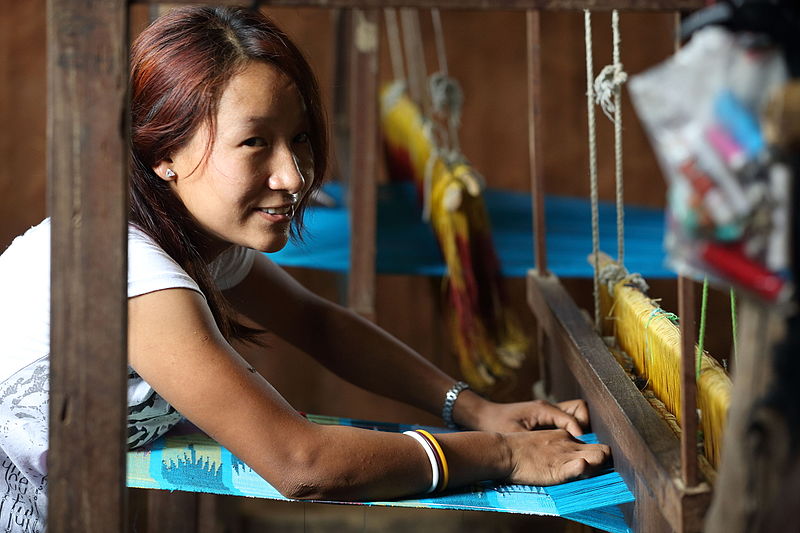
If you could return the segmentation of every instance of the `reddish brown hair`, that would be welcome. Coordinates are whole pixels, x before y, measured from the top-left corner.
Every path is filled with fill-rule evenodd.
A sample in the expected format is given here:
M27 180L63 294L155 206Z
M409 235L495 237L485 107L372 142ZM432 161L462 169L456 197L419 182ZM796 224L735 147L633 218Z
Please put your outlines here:
M218 326L226 338L252 339L257 332L241 325L233 319L227 303L211 278L208 268L197 249L205 237L191 215L166 182L151 169L186 144L204 123L214 128L218 102L228 81L252 61L264 61L278 68L293 80L304 102L310 124L309 133L314 159L314 179L293 220L292 237L299 240L303 227L303 214L308 198L320 186L326 170L328 143L326 126L317 83L309 65L297 47L269 19L259 12L237 7L187 7L173 10L155 21L138 36L131 49L131 138L130 221L148 234L196 281L205 295Z

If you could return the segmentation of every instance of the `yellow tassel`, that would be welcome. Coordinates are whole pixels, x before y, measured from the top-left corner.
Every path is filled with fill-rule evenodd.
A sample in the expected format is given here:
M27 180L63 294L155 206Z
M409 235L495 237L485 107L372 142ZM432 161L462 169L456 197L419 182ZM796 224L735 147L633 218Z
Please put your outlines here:
M638 374L647 381L648 386L665 405L669 412L676 416L680 423L680 378L681 344L680 328L670 318L674 316L666 312L626 278L615 283L612 297L605 286L601 286L601 304L604 321L604 331L615 335L618 346L631 357ZM697 400L705 446L705 454L711 464L717 466L721 457L722 437L730 401L731 380L716 360L703 352L700 375L697 381ZM612 261L602 254L600 264L601 269Z
M381 92L381 105L384 137L392 164L405 164L420 189L426 190L430 220L440 246L447 268L444 287L450 298L449 328L463 376L474 388L485 389L494 384L497 378L507 376L512 368L519 368L527 352L528 340L513 314L504 305L495 288L496 279L490 285L480 276L486 273L485 265L477 265L474 251L475 245L488 243L490 224L481 193L481 179L467 163L458 163L451 166L436 154L429 130L418 108L404 93L400 84L390 84ZM491 301L483 304L490 314L489 324L478 308L477 287L479 283L491 288ZM484 268L480 273L475 268Z

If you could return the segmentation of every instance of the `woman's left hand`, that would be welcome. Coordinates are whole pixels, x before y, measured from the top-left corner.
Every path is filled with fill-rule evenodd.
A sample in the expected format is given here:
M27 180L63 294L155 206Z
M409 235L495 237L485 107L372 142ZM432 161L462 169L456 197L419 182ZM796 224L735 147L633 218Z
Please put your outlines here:
M485 431L491 431L504 433L526 431L549 428L560 428L565 430L575 437L582 435L589 424L589 416L587 404L581 398L552 404L541 400L504 404L500 403L488 402L481 408L474 425L473 429Z

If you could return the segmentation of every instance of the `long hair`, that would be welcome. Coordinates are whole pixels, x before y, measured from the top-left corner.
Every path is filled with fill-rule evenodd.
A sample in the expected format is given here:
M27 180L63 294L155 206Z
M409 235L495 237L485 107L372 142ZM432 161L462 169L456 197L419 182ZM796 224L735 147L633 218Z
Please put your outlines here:
M212 279L209 270L198 249L204 238L204 234L180 199L153 170L154 166L188 143L196 131L206 123L214 133L218 103L228 81L254 60L270 63L292 79L303 100L310 124L309 134L312 151L315 178L292 220L291 235L293 239L302 239L303 214L309 198L320 186L326 170L328 144L327 131L318 86L310 67L300 51L269 19L259 12L237 7L187 7L173 10L156 20L138 36L131 48L131 138L130 155L131 167L129 220L146 233L196 281L204 294L218 327L226 339L254 340L259 331L246 327L234 319L229 305Z

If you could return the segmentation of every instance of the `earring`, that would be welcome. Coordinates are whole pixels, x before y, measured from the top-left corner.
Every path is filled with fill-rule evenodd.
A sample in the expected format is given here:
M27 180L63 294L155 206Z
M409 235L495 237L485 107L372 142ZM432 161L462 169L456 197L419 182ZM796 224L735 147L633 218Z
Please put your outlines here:
M167 169L165 173L165 177L169 179L171 179L175 177L176 175L176 173L171 169Z

